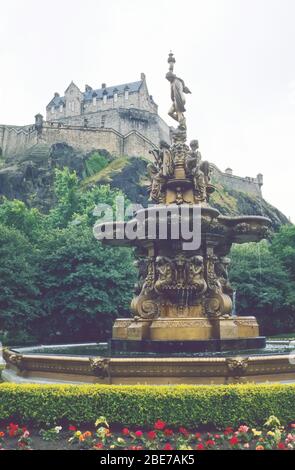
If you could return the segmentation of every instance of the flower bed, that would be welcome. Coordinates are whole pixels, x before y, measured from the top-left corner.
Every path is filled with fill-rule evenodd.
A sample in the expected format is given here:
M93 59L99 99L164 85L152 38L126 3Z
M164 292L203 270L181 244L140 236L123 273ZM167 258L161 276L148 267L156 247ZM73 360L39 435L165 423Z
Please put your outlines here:
M184 385L176 386L130 386L108 385L30 385L2 383L0 387L0 420L11 420L39 425L46 423L55 425L61 422L79 425L85 423L95 422L97 416L106 415L111 424L124 422L126 426L140 426L151 427L159 418L164 417L171 426L185 426L189 428L194 428L205 425L215 428L223 429L228 426L237 427L242 424L254 427L263 425L270 415L276 415L283 425L295 421L295 385L283 385L279 384L261 385L193 386Z
M295 422L284 428L275 416L271 416L260 429L250 427L246 425L242 425L237 428L228 427L222 431L212 430L208 432L189 429L184 427L174 428L168 425L162 420L157 420L152 428L144 430L140 428L130 429L125 426L120 431L112 429L104 417L99 418L93 426L78 429L75 425L70 425L65 428L59 426L43 429L34 428L31 433L26 427L13 423L0 427L0 450L11 449L25 450L34 449L65 449L120 450L195 450L199 451L206 450L219 450L223 449L236 450L295 450Z

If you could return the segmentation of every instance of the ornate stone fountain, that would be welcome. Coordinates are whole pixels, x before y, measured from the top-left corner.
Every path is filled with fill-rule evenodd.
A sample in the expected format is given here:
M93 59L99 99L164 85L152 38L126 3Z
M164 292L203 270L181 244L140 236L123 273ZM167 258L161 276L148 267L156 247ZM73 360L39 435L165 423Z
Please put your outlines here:
M156 228L154 237L148 236L146 231L144 236L131 241L127 239L117 241L115 225L113 240L105 240L109 243L137 246L139 278L137 293L132 302L133 319L117 319L113 327L112 352L125 351L172 353L258 348L265 346L265 338L259 336L258 324L254 316L242 317L232 316L232 297L233 291L228 280L229 253L232 244L260 240L266 237L271 223L269 219L260 216L224 217L209 205L210 195L215 189L210 180L210 163L202 160L197 139L191 142L189 147L186 142L185 94L190 93L183 80L177 77L174 72L175 60L171 52L168 59L169 69L166 78L170 82L172 105L168 114L178 122L178 128L172 132L172 145L162 142L159 149L151 151L154 161L148 165L150 180L150 199L155 206L137 212L136 220L146 220L153 218ZM184 240L180 233L177 239L168 236L173 216L180 225L183 217L181 209L187 208L187 223L193 225L193 217L198 217L201 243L195 250L184 250ZM168 228L166 241L157 237L160 222L165 216Z

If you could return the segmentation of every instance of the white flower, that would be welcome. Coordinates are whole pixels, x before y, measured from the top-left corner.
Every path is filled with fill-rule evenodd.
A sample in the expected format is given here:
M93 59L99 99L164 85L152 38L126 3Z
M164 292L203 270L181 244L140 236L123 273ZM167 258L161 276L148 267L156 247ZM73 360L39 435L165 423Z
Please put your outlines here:
M56 426L54 429L54 431L58 434L62 429L62 427L60 426Z

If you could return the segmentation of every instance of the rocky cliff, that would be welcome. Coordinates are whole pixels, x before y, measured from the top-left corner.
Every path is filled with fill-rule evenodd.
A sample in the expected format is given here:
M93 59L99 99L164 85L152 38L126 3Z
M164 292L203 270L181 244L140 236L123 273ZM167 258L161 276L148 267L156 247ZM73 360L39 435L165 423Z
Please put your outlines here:
M103 149L84 154L75 150L67 144L58 143L51 146L44 144L35 145L25 152L21 157L5 160L0 156L0 195L22 200L30 206L38 207L41 211L46 211L50 208L54 201L53 187L54 169L66 166L75 171L81 180L81 186L85 188L97 184L107 184L120 189L126 194L130 201L146 205L148 201L146 169L147 161L139 157L125 157L115 158ZM278 228L280 225L288 223L288 219L277 209L258 196L241 191L237 191L222 185L217 181L213 181L217 189L211 197L210 204L225 215L263 215L268 217L272 220L274 228Z

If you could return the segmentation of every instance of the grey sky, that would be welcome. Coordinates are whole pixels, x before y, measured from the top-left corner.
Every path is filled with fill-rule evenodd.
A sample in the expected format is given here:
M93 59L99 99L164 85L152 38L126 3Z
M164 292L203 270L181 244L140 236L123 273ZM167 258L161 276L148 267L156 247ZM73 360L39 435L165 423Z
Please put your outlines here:
M295 129L295 62L293 49L295 44L295 0L125 0L52 0L48 2L33 0L0 0L0 124L21 124L33 123L33 116L38 112L45 113L45 107L56 90L62 94L72 79L82 89L86 83L97 88L104 82L110 85L139 79L140 72L146 72L149 90L158 104L160 113L168 123L172 123L166 112L169 106L169 85L165 78L168 51L173 50L176 60L175 72L183 78L193 94L187 97L187 118L190 138L198 138L203 158L215 162L222 170L230 165L236 175L255 176L260 172L264 174L265 181L263 189L264 197L295 221L294 187Z

